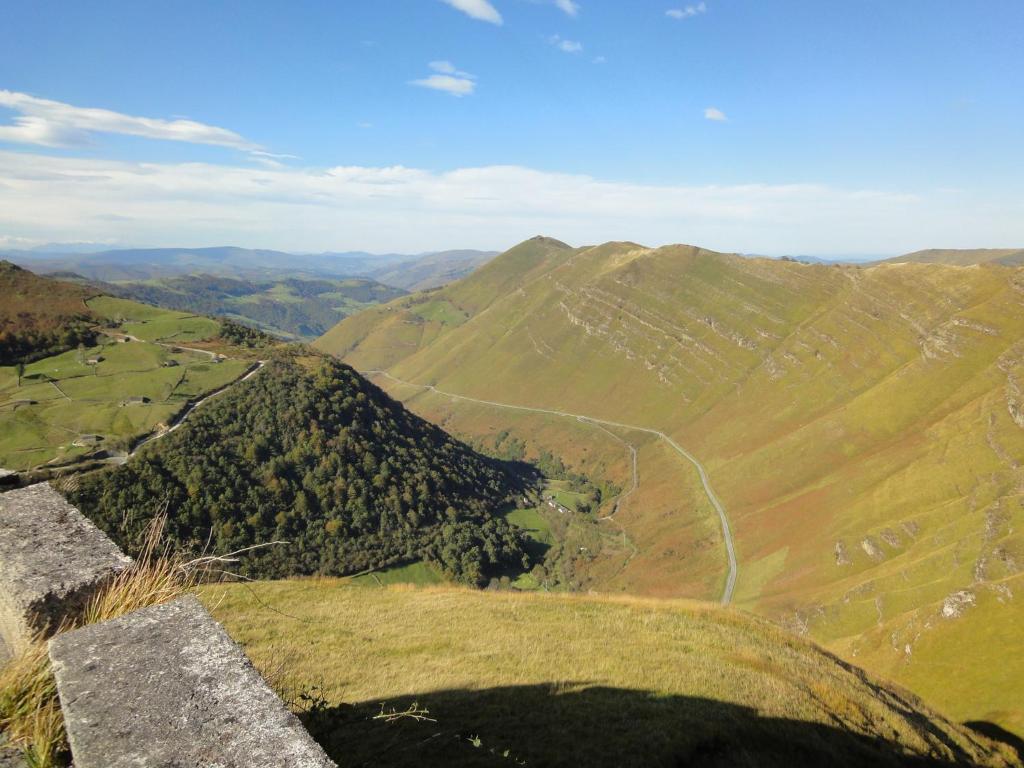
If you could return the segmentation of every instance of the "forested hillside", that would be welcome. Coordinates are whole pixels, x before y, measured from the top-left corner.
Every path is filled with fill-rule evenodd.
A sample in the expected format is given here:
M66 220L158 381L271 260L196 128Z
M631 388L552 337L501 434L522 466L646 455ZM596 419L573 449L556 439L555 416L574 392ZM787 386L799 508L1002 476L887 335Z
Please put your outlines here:
M84 301L91 295L87 289L42 278L7 261L0 261L0 366L13 364L19 361L26 362L72 349L80 343L90 343L96 335L89 329L97 320Z
M169 541L190 551L224 553L270 542L284 542L249 552L238 567L245 576L271 577L305 574L343 575L395 562L424 559L440 567L449 578L477 585L496 574L521 569L528 563L521 535L497 514L504 503L532 491L535 481L527 468L486 458L409 412L347 366L320 356L302 357L294 348L279 353L257 376L237 386L193 415L187 426L158 441L118 469L84 477L71 500L130 552L136 551L150 518L167 511Z

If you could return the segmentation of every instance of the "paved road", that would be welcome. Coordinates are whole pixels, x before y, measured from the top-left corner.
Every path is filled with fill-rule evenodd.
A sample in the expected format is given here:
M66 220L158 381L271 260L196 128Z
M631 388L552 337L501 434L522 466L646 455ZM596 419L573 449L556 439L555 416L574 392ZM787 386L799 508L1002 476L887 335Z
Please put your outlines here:
M230 388L253 377L264 367L266 361L257 361L240 377L211 392L185 409L175 418L173 423L166 429L152 433L138 442L127 456L123 460L115 463L122 463L136 454L140 448L153 441L161 438L178 429L196 409L211 399L221 394Z
M455 399L506 409L572 418L597 424L642 432L656 436L661 439L696 468L707 496L719 517L726 549L729 570L721 598L721 605L728 605L732 599L738 572L738 566L731 530L725 509L712 488L706 470L697 458L683 448L674 440L665 433L655 429L633 425L557 410L495 402L446 392L431 385L418 384L400 379L383 370L372 369L363 371L363 375L381 375L398 383L416 387Z

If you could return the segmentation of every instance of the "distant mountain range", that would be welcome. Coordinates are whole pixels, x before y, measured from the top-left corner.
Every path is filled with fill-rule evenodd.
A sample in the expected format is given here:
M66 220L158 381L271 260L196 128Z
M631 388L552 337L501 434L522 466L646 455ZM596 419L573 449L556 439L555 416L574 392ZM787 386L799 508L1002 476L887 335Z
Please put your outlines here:
M886 260L890 262L908 262L942 264L957 266L966 266L978 264L996 264L1006 266L1024 266L1024 248L1012 248L1008 249L933 249L923 250Z
M64 252L47 252L36 249L8 251L0 255L21 266L38 273L73 272L89 279L110 282L136 281L196 274L251 280L261 280L285 277L328 278L365 277L405 290L432 288L460 278L495 256L497 252L461 250L421 254L373 254L359 251L312 254L296 254L272 250L228 247L188 248L144 248L82 252L86 245L77 245Z
M314 339L345 317L367 307L406 294L404 290L368 278L316 279L301 279L279 276L275 279L243 280L206 274L194 274L137 281L109 282L89 279L73 272L53 272L49 276L64 281L83 283L98 292L175 310L229 318L256 326L265 332L291 339Z

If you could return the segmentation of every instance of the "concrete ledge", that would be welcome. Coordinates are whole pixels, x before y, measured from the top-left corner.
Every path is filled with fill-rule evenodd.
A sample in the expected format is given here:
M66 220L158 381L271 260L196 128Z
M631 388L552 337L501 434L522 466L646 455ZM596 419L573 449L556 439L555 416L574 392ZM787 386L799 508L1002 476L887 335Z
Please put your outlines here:
M131 561L95 526L48 484L39 484L0 494L0 637L12 652L19 650L34 632L53 632L65 618L71 618L81 611L89 599L112 575L126 567Z
M109 621L61 634L50 640L50 654L76 768L122 768L148 766L223 768L326 768L335 766L258 674L239 647L193 596L145 609Z

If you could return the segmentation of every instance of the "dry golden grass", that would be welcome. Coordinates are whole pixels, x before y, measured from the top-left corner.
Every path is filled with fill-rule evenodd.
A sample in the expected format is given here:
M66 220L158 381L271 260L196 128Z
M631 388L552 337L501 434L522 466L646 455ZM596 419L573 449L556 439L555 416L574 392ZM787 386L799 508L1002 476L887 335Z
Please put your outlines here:
M204 588L203 598L261 670L269 670L287 689L313 691L316 705L305 721L331 754L345 765L482 764L511 757L531 765L655 765L687 763L782 765L828 760L837 765L896 764L903 760L1018 765L1014 753L952 723L908 695L886 687L816 647L767 622L704 603L631 598L480 592L452 588L354 587L341 580L294 580ZM385 723L372 719L382 709L404 711L414 704L434 721Z

